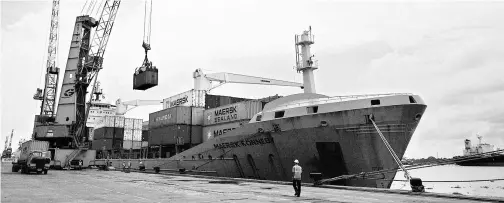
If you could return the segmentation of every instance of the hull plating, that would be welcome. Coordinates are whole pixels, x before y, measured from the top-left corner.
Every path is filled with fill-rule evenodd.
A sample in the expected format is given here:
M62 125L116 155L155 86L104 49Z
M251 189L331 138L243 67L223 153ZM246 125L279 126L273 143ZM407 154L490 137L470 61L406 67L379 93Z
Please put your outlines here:
M370 108L278 119L274 120L248 124L221 137L215 138L163 161L157 159L155 163L145 163L156 165L162 164L161 168L166 168L170 169L181 168L203 171L214 171L216 176L236 177L290 181L292 175L291 170L293 159L298 159L303 169L302 182L314 182L308 175L312 172L321 172L324 178L329 178L341 175L395 168L396 164L373 126L365 117L370 114L374 115L376 123L400 159L401 159L417 126L426 106L419 104L402 105ZM332 184L355 186L389 188L395 175L395 171L369 179L339 181Z

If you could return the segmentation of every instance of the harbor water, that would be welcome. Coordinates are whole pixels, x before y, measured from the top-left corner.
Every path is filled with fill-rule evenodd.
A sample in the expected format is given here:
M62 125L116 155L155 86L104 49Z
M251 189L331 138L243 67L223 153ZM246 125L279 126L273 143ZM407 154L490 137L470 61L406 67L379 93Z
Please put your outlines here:
M444 166L437 166L411 170L409 172L412 177L418 177L422 179L426 192L430 192L450 194L493 197L504 198L504 179L504 167L493 167L471 166L446 165ZM393 183L391 189L411 190L409 183L405 182L404 173L400 170L396 175ZM491 179L500 179L502 180L470 182L472 180L489 180ZM448 181L446 182L427 182L429 181Z

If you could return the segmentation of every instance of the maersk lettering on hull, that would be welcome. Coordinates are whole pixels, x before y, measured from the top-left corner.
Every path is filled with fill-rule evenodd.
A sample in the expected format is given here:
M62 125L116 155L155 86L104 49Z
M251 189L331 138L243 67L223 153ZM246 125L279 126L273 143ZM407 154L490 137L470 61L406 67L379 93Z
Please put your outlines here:
M426 106L422 104L411 104L391 106L377 107L301 116L254 123L249 123L222 136L208 141L170 158L169 160L188 160L195 156L195 161L182 161L175 163L187 169L191 169L217 171L217 176L251 178L290 181L292 164L294 159L298 159L303 169L302 182L314 182L308 175L312 172L321 172L324 178L329 178L341 175L396 168L396 164L372 125L366 117L372 113L378 126L400 159L402 157L419 122L418 115L424 113ZM348 180L333 183L341 185L389 188L396 173L387 173L365 180ZM322 120L327 124L321 126ZM242 141L249 144L241 145ZM164 167L169 168L169 163Z

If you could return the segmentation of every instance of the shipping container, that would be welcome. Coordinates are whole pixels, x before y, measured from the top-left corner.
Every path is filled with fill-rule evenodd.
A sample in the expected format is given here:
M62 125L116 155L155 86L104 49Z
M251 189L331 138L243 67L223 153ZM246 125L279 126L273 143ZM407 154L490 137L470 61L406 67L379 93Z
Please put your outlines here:
M95 128L94 131L93 136L94 136L93 140L104 139L118 139L123 140L124 136L124 130L123 128L105 127L101 127L99 128Z
M216 125L206 126L205 125L202 129L202 138L203 142L205 142L210 139L221 136L242 126L243 124L248 123L248 120L241 120L243 121L239 121L228 123Z
M182 137L184 144L200 144L202 141L202 126L178 125L172 125L170 126L166 126L161 128L151 129L149 133L150 133L149 140L149 145L172 144L176 144L176 137Z
M144 71L138 73L138 75L136 71L133 76L133 89L136 90L145 90L154 87L158 85L158 69L154 67L155 68L149 68Z
M121 116L116 116L115 119L115 126L112 127L124 128L124 122L125 118Z
M43 152L48 151L49 147L49 142L47 141L30 140L21 144L20 156L17 158L21 160L26 160L28 157L30 152L36 151Z
M149 121L144 121L142 124L142 130L149 130Z
M121 127L122 129L122 125L118 123L116 123L116 119L119 120L124 117L118 116L103 116L95 122L95 128L108 127Z
M142 119L128 118L124 118L124 128L127 129L142 129L142 124L143 120Z
M149 139L149 131L147 130L142 130L142 141L148 141Z
M122 144L122 148L125 149L139 149L143 148L148 147L148 142L137 141L129 140L124 140Z
M105 150L116 149L120 149L122 143L122 139L96 139L92 141L92 147L90 147L94 150Z
M238 121L240 120L244 120L248 119L249 120L256 114L262 110L262 101L250 100L227 105L212 109L208 109L204 111L204 119L203 124L204 126L220 124Z
M180 107L175 107L167 109L164 109L160 111L149 114L149 129L159 128L171 125L179 124L196 125L203 125L203 108L199 107L190 107L178 106Z
M133 136L132 140L137 141L141 141L142 139L142 130L140 129L134 129L133 132Z
M221 106L239 102L244 101L250 100L252 99L233 97L228 96L216 95L206 94L205 99L205 109L207 109L216 108Z
M135 130L131 129L124 129L124 135L123 140L132 140L133 138L133 131Z
M163 109L166 109L171 108L177 106L185 106L204 107L205 105L205 99L206 91L202 90L195 90L193 89L186 92L181 93L165 99L163 99Z

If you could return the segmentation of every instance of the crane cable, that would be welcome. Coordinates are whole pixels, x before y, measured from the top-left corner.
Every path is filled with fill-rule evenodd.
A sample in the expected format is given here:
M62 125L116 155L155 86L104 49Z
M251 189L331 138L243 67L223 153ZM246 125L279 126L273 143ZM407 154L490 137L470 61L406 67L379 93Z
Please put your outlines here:
M150 47L150 39L151 31L151 27L152 5L152 0L150 1L150 5L149 9L148 8L147 1L145 1L145 5L144 20L144 42L146 42ZM149 16L147 21L147 11L148 9L149 11ZM147 25L148 23L148 27Z

